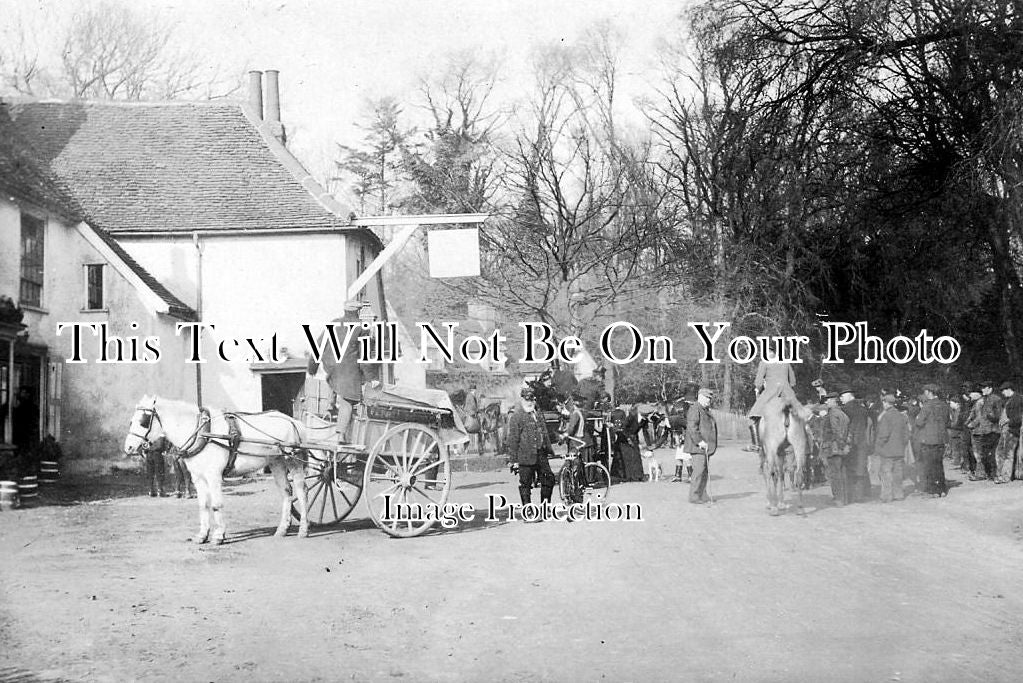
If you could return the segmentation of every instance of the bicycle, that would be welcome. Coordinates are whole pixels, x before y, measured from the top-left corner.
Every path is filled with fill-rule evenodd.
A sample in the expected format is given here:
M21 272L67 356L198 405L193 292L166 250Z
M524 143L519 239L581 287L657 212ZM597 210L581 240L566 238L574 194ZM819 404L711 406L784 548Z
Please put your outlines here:
M602 463L595 461L586 462L583 456L594 448L581 439L566 435L565 439L576 444L578 451L568 453L558 477L558 485L559 495L563 503L568 504L589 502L600 504L606 501L610 492L611 480L609 470Z

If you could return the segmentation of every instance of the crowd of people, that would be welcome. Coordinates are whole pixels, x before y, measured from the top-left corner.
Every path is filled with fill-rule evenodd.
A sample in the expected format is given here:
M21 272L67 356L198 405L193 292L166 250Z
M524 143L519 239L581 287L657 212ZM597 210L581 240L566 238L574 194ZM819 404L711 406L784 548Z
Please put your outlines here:
M964 384L951 394L935 383L925 384L918 393L889 389L862 393L847 385L831 392L819 380L812 383L818 396L808 406L799 401L794 390L795 376L791 365L771 357L760 363L755 382L757 397L749 416L753 420L751 450L759 450L757 423L765 406L776 396L806 420L813 447L804 474L809 484L828 482L835 505L842 506L873 498L872 477L880 483L880 500L886 503L906 498L905 480L912 480L917 492L937 498L947 496L950 487L945 475L945 460L973 481L988 480L1000 484L1023 478L1023 397L1015 380ZM531 491L539 481L541 501L549 501L555 483L548 461L559 438L564 438L572 455L582 452L611 466L615 481L644 481L642 449L665 445L658 430L684 432L677 453L673 481L690 483L690 503L706 503L707 461L716 448L717 434L710 408L715 392L691 384L677 401L642 415L638 405L615 409L599 375L572 387L565 401L555 401L554 371L527 385L508 423L506 450L519 479L521 502L530 503ZM542 411L561 410L563 419L553 439ZM592 430L593 415L605 416L609 429Z
M919 492L934 497L944 497L949 491L944 465L946 459L972 481L989 480L999 484L1023 478L1023 458L1019 448L1023 413L1023 398L1012 379L997 383L987 380L974 384L963 384L958 392L946 393L938 384L926 383L918 394L909 395L897 390L883 390L876 396L859 397L854 389L846 387L830 392L819 382L814 382L819 400L809 408L812 413L809 422L816 453L825 464L834 502L839 506L864 501L871 497L869 458L875 455L881 502L889 502L904 498L904 482L909 474ZM771 390L764 387L761 398Z

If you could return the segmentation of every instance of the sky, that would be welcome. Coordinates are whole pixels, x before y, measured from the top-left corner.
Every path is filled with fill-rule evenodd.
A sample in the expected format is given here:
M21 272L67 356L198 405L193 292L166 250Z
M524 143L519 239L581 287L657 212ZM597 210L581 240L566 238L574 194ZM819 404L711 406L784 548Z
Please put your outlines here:
M293 152L316 174L329 167L338 143L351 144L360 136L356 125L368 99L390 94L404 99L413 91L417 78L442 63L445 52L468 49L501 55L503 87L506 92L522 91L528 83L530 55L537 45L559 40L572 41L588 26L605 19L623 32L623 87L628 98L648 90L657 61L659 41L672 35L686 0L564 0L545 2L537 0L392 0L132 0L131 6L149 16L176 24L178 36L222 68L234 71L276 69L280 71L282 118L288 130ZM12 8L51 22L66 19L77 5L70 0L0 0L0 8Z

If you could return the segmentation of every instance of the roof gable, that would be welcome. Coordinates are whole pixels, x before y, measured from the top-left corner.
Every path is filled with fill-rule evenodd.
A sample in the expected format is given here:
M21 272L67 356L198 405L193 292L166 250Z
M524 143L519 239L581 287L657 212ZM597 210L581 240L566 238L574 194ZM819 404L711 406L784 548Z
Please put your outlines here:
M324 193L286 149L258 128L239 103L109 103L76 101L68 102L22 102L6 105L15 129L34 149L39 165L48 170L81 207L89 223L115 235L124 232L302 230L343 228L349 224L343 207Z

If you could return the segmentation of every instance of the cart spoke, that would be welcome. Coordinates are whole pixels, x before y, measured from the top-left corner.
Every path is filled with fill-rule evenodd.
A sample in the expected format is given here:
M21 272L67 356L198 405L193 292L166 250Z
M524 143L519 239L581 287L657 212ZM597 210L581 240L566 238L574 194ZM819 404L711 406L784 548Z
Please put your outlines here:
M331 486L330 489L330 498L332 506L334 516L335 520L338 516L338 510L336 500L335 491L335 487Z
M318 485L314 485L314 492L312 496L307 503L307 509L312 509L312 506L316 499L322 492L325 485L321 480Z
M320 512L318 518L320 520L324 519L325 512L326 508L326 501L328 495L324 494L321 499L320 504Z
M412 448L406 451L406 458L410 457L416 453L422 441L424 434L423 432L418 432L416 438L415 442ZM406 459L406 465L408 464Z
M427 493L425 489L421 489L419 486L414 486L413 489L421 496L425 498L432 503L438 507L441 507L441 501L436 500Z
M433 456L432 451L423 455L420 459L416 461L415 466L411 470L412 476L418 476L427 471L434 468L441 463L440 459L429 459ZM423 462L426 459L426 464L422 467L418 467L419 463Z

